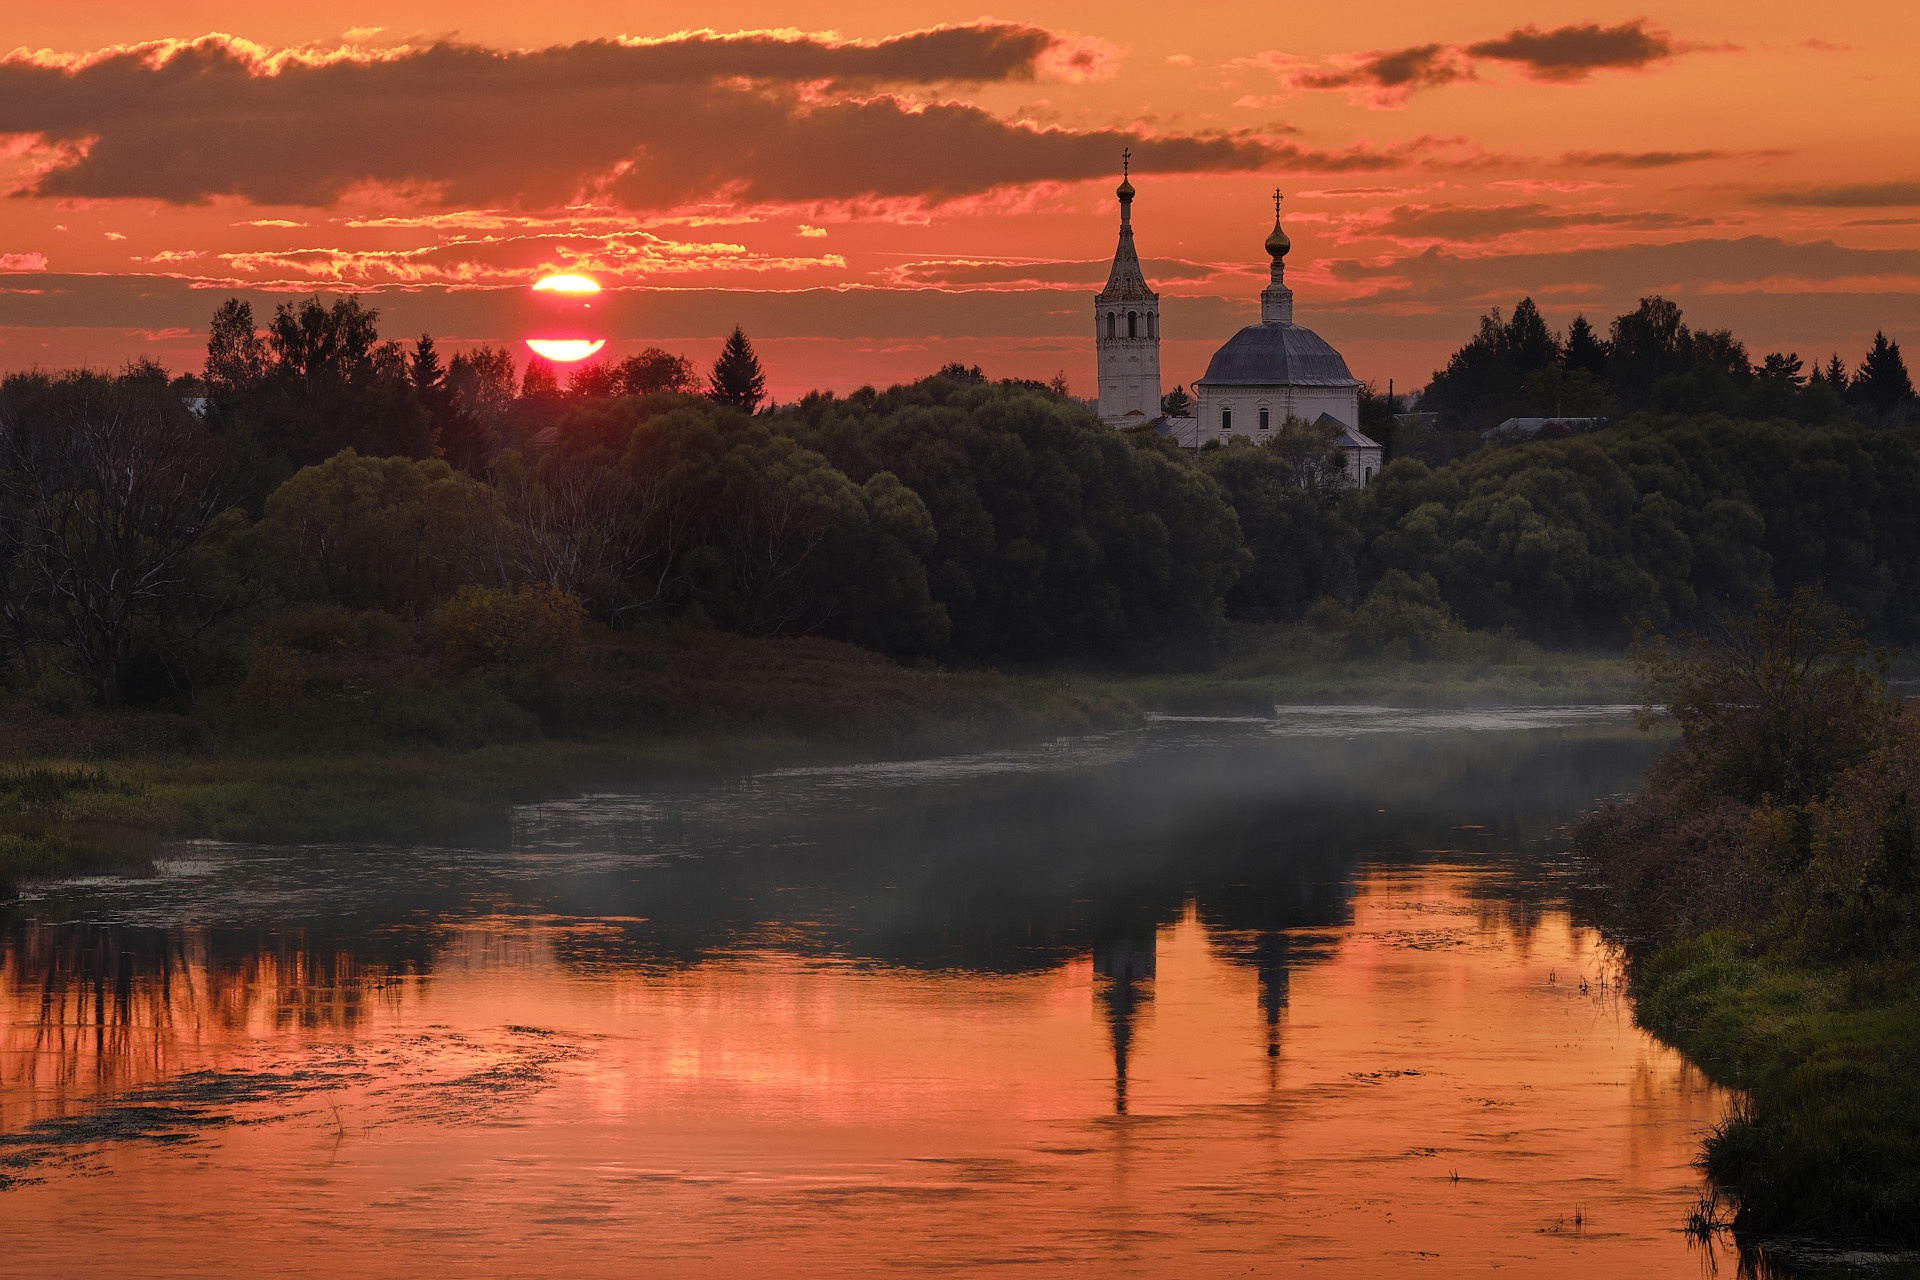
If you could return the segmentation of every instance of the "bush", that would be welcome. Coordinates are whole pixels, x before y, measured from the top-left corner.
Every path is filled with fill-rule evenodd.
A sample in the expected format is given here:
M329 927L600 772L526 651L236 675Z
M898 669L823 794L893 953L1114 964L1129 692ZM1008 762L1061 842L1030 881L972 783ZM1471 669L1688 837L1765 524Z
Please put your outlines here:
M1399 570L1389 570L1347 622L1344 634L1348 651L1357 654L1384 654L1425 659L1437 656L1446 642L1462 631L1445 606L1432 575L1422 575L1418 580Z
M539 584L510 590L466 586L435 613L429 626L434 657L450 671L534 670L556 666L571 657L578 645L587 615L578 597Z

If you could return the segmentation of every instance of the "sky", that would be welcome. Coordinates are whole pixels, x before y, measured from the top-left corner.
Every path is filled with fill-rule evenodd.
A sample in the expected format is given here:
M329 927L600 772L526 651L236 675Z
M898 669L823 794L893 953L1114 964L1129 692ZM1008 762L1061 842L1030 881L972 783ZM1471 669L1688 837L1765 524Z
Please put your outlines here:
M1198 379L1213 348L1257 315L1274 189L1282 190L1298 319L1339 346L1358 377L1403 391L1422 385L1485 311L1531 295L1556 327L1582 312L1601 323L1653 292L1676 299L1696 327L1731 327L1756 358L1772 349L1857 362L1877 329L1909 346L1920 339L1920 6L1871 1L1665 0L1644 4L1365 0L1317 5L1048 0L990 14L938 0L720 0L699 10L582 0L555 9L487 0L366 0L352 4L96 0L12 9L0 31L0 243L0 370L155 359L179 372L198 368L211 311L229 295L249 298L258 317L307 294L361 293L390 338L429 333L451 350L525 337L532 280L561 269L594 275L611 355L659 345L707 364L735 323L756 342L775 397L910 379L951 360L1093 392L1092 299L1114 250L1120 155L1132 150L1137 245L1162 302L1165 387Z

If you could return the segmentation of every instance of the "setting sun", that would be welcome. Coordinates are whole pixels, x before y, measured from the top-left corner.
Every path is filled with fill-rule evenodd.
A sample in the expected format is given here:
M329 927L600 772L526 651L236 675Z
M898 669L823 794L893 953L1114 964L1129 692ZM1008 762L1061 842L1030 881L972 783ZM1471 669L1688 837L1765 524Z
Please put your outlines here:
M605 346L605 339L534 339L526 339L526 345L542 358L559 363L577 362L595 354Z
M592 295L600 292L600 285L588 276L572 273L563 273L548 276L535 283L533 287L536 292L551 292L570 295Z

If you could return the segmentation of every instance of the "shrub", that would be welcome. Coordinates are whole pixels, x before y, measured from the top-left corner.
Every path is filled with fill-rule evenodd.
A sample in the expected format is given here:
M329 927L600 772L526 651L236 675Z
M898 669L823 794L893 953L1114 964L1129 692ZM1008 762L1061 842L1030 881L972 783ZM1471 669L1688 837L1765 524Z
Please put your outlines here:
M552 667L570 657L578 645L586 615L578 597L540 584L509 590L474 587L463 588L434 614L430 627L432 650L437 660L451 671L528 670Z

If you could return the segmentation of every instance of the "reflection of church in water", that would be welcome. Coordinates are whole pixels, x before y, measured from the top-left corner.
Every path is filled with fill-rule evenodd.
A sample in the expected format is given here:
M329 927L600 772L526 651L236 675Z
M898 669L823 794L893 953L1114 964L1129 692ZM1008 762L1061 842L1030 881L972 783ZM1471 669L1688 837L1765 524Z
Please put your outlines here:
M1291 418L1320 425L1333 435L1346 458L1349 482L1357 487L1369 483L1381 465L1382 446L1359 431L1359 383L1338 351L1313 331L1294 322L1294 295L1284 281L1285 258L1293 246L1280 225L1279 195L1276 191L1274 228L1265 241L1271 282L1261 294L1261 322L1243 328L1216 351L1203 377L1194 386L1192 417L1169 417L1162 412L1160 366L1160 296L1148 286L1135 246L1131 213L1136 191L1127 176L1116 190L1120 206L1119 239L1106 287L1095 297L1095 333L1100 417L1112 427L1149 426L1182 446L1193 448L1243 438L1260 443Z
M1092 951L1096 1006L1107 1025L1114 1061L1114 1112L1125 1116L1129 1108L1129 1073L1136 1027L1151 1001L1157 969L1157 930L1145 923L1137 934L1122 932L1095 942ZM1289 998L1289 941L1284 931L1264 930L1235 959L1254 968L1265 1029L1265 1051L1269 1061L1269 1086L1280 1051L1280 1023Z

